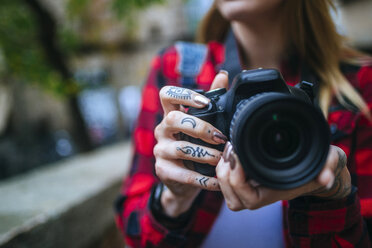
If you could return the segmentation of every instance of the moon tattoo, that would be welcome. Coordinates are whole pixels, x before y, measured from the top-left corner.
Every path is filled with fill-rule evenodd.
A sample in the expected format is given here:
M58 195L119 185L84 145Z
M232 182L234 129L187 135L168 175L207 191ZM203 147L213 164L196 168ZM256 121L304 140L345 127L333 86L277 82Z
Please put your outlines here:
M182 119L181 124L187 123L191 123L192 127L193 125L193 130L196 126L196 121L193 119L189 117L185 117L187 118Z

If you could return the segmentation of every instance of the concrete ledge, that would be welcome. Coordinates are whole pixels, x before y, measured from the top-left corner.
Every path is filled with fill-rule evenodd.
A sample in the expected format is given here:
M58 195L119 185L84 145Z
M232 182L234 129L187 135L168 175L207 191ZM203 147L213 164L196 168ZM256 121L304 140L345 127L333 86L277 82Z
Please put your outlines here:
M113 224L113 203L119 191L122 178L129 169L130 143L121 143L94 152L76 157L36 170L24 175L0 182L0 247L10 247L14 248L23 247L41 247L45 248L52 247L86 247Z

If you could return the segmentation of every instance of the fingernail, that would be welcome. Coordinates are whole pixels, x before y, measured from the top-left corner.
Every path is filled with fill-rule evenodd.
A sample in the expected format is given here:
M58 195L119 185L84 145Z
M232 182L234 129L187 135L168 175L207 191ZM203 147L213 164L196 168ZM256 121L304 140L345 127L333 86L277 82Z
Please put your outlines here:
M207 98L199 95L198 95L194 97L194 101L199 104L201 105L205 105L209 104L210 100L210 99Z
M213 132L213 137L212 139L216 142L220 143L225 144L227 140L227 137L221 133L216 131Z
M224 160L225 163L229 161L229 154L231 153L232 147L231 143L229 142L227 142L225 146L224 151L222 156Z
M222 73L228 76L229 75L228 71L222 69L218 72L221 73Z
M330 175L331 178L327 185L326 184L326 189L329 189L327 190L331 189L334 183L335 178L333 174Z
M327 185L326 186L325 185L326 189L330 189L333 185L335 179L333 174L331 170L328 169L326 170L325 171L321 173L319 180L320 183L324 185L324 183L328 181Z
M223 154L223 158L225 163L229 162L231 170L232 169L236 168L235 167L236 162L234 156L233 148L230 142L227 142L225 146L225 148Z
M230 167L232 170L235 168L236 163L233 150L232 148L231 151L229 155Z
M324 183L324 182L328 181L327 185L325 187L326 189L330 189L333 186L335 178L332 172L330 172L332 171L328 169L324 171L321 175L320 181Z

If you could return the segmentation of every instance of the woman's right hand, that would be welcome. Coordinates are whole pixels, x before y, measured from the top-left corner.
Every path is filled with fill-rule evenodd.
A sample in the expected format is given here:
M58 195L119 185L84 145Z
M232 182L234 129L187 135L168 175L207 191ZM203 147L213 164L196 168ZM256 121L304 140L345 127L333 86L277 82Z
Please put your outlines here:
M210 124L198 118L185 113L183 106L189 106L199 108L205 107L210 101L208 98L191 90L173 86L164 86L160 92L160 98L164 113L164 117L162 121L155 129L155 137L158 142L154 148L154 153L156 160L155 167L157 175L166 187L161 196L161 201L165 214L172 217L176 217L189 209L201 189L205 189L215 191L220 190L217 178L205 176L187 168L184 163L184 160L188 160L212 165L216 166L221 157L221 152L215 149L191 143L180 139L180 133L197 138L211 144L222 144L226 142L227 138L217 129ZM219 86L218 80L227 76L220 73L216 77L213 84Z

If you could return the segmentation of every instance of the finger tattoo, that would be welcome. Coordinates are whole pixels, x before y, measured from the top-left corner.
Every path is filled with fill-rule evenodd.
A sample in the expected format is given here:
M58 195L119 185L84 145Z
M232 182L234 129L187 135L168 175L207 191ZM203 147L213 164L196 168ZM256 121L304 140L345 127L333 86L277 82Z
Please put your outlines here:
M187 123L191 123L192 127L193 125L193 130L196 126L196 122L193 118L187 117L183 119L182 118L181 124Z
M203 178L196 178L197 181L199 181L200 185L203 186L207 187L207 181L210 179L206 177L201 177Z
M191 98L192 92L189 90L184 88L172 86L173 87L170 87L166 93L169 96L173 98L186 100L190 100Z
M177 150L183 152L184 154L191 155L193 157L207 157L205 156L215 157L215 155L211 154L206 150L202 149L204 148L198 147L195 148L191 146L186 146L184 147L177 147Z

